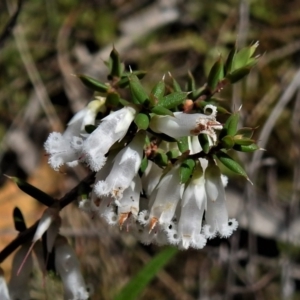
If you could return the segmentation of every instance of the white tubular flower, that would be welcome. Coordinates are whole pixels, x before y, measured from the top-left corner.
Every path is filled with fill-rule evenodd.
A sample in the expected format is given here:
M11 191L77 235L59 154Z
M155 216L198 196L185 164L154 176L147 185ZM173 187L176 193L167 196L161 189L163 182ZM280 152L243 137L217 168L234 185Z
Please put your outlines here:
M202 148L199 141L197 136L189 136L188 138L188 142L190 153L191 155L197 153L201 152L202 150Z
M224 186L222 181L220 169L215 165L209 164L205 172L205 186L207 197L207 207L205 217L206 224L204 227L204 233L207 238L211 238L215 237L218 232L221 237L229 237L233 231L237 229L238 225L237 221L234 219L228 220L228 215L225 203L226 199Z
M124 222L128 217L129 214L131 214L136 218L138 214L139 210L139 202L140 194L142 190L141 180L139 176L137 174L133 179L128 188L124 191L122 199L120 199L118 207L118 215L120 224ZM123 218L126 217L126 219Z
M12 267L11 277L8 285L10 297L11 300L18 300L16 299L29 300L30 298L29 287L30 275L32 271L33 265L33 260L31 252L28 254L29 248L30 250L31 243L27 243L22 245L15 255L13 260ZM21 265L22 265L22 269L19 271ZM25 256L26 260L24 262ZM29 255L26 257L27 254Z
M59 235L55 243L55 267L62 280L64 288L64 300L84 300L88 299L89 295L80 270L80 266L78 260L74 251L65 238Z
M0 269L0 299L5 300L11 300L10 296L9 295L8 289L4 275L3 269L1 267Z
M207 134L211 138L213 142L216 142L217 138L215 131L222 129L222 125L216 119L216 110L215 106L211 105L207 105L204 109L208 108L212 109L212 113L209 115L197 113L193 114L188 114L181 112L175 112L174 116L153 116L150 123L150 128L154 131L158 133L162 133L166 134L171 137L176 138L180 138L186 136L196 136L200 134Z
M44 145L46 152L50 155L49 159L49 163L54 170L58 170L62 165L66 164L71 167L73 167L77 165L79 161L78 161L82 148L83 144L83 140L81 136L86 125L94 125L96 116L98 111L101 106L103 101L96 100L90 102L87 107L75 114L68 124L67 128L63 134L56 132L52 132L49 136Z
M185 190L183 195L182 202L181 212L178 225L178 234L181 239L183 248L187 249L191 246L197 249L201 249L205 246L206 242L206 238L201 232L202 224L202 220L207 199L205 189L205 181L203 173L201 166L197 165L194 171L193 176L190 182Z
M179 164L170 170L160 181L151 196L150 201L152 205L150 211L150 230L152 230L157 222L160 224L169 224L173 218L177 205L180 198L180 193L181 187L179 171ZM151 199L152 197L155 199Z
M133 108L128 106L116 111L104 118L96 130L94 130L84 142L83 149L83 153L85 156L85 160L93 171L99 171L104 165L106 160L105 155L113 144L124 137L127 132L129 127L133 120L136 114L136 110Z
M79 151L75 150L72 146L76 146L77 149L81 148L83 141L81 137L66 138L60 133L56 132L52 132L49 136L44 145L46 152L50 155L48 162L54 170L58 171L62 165L67 164L70 166L76 166L78 163Z
M142 176L142 183L143 189L146 195L147 195L149 198L152 193L154 189L158 183L162 175L163 171L163 169L161 168L156 164L149 160L148 161L148 165L145 171Z
M122 199L123 191L128 188L133 179L137 173L141 163L143 154L143 149L145 138L145 134L140 131L135 137L130 144L117 154L111 171L105 181L100 181L96 184L94 189L98 196L108 195L109 194L117 200Z

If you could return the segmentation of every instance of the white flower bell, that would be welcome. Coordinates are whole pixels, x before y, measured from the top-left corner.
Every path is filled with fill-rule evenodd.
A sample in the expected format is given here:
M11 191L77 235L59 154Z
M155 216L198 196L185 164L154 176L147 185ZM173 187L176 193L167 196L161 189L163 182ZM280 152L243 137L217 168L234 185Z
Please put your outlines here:
M83 152L85 160L93 171L98 171L102 168L106 161L106 154L114 143L120 140L124 137L127 132L130 125L135 117L136 111L133 107L128 106L114 112L102 119L100 124L88 137L84 142L83 147Z
M171 137L176 138L180 138L186 136L196 136L200 134L207 134L215 144L217 137L215 131L222 129L222 125L216 119L216 115L217 111L215 106L211 105L206 105L205 111L210 108L213 112L209 115L197 113L191 114L180 112L175 112L174 117L169 115L165 116L156 116L152 117L150 124L150 128L154 131L158 133L162 133L166 134Z
M218 234L222 237L229 237L233 231L237 229L238 225L237 221L233 219L228 220L228 213L226 207L225 201L226 201L225 191L219 167L213 164L209 164L205 172L205 188L207 196L207 207L205 215L206 226L205 224L204 228L204 232L207 238L213 238Z

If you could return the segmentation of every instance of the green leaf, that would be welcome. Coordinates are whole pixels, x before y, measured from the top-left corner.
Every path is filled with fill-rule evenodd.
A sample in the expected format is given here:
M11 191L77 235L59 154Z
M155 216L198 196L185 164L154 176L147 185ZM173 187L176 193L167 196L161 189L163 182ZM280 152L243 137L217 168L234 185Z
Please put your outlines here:
M240 129L239 129L236 134L237 135L242 137L243 138L252 138L254 131L254 129L250 127L244 127Z
M134 75L135 75L140 79L141 79L145 76L147 72L146 71L138 70L136 71L131 72L133 73L125 72L124 72L121 78L118 82L118 86L121 88L124 88L128 86L129 84L129 79L128 77L133 74Z
M234 141L232 136L227 135L221 139L222 145L223 147L227 149L231 149L234 145Z
M196 88L195 80L191 72L189 70L188 74L187 87L187 91L191 91L190 92L195 90Z
M227 154L221 151L219 151L216 155L220 162L230 170L235 173L244 177L251 183L251 182L246 173L239 163L238 163L231 157Z
M252 139L246 138L242 138L239 136L235 136L233 137L235 144L241 145L248 146L254 143L255 141Z
M120 95L116 92L112 91L107 94L106 101L106 105L115 107L116 105L117 107L120 102Z
M236 52L236 48L234 47L229 53L227 59L225 63L224 69L224 73L225 75L229 73L231 73L233 64L233 60L235 56Z
M124 99L120 98L119 100L120 104L122 104L124 106L129 106L131 103L128 101Z
M168 165L169 158L168 157L165 152L161 151L163 150L158 149L155 154L153 160L155 163L161 167L164 167Z
M179 149L181 153L183 153L189 150L189 148L188 137L186 136L187 137L182 137L178 139L177 140L177 144Z
M247 65L249 58L250 60L252 49L251 51L251 47L245 47L243 48L237 52L233 61L233 71L234 71L241 68L245 67Z
M144 158L143 158L140 166L140 170L143 174L144 173L148 165L148 159L145 155Z
M209 75L208 76L207 84L211 91L214 91L218 84L224 77L224 67L223 62L221 56L215 63L210 71Z
M95 91L102 92L102 93L106 93L110 87L103 83L102 83L95 79L85 75L79 74L77 75L76 75L81 81L85 86Z
M149 124L149 117L148 115L143 113L138 113L140 114L137 114L134 120L134 121L137 126L139 130L146 130L148 128Z
M141 104L145 103L148 99L149 98L143 87L140 82L137 76L132 74L128 77L129 79L129 86L131 91L133 103L137 104Z
M155 98L159 100L164 96L165 92L165 84L164 80L162 80L158 82L154 87L151 92L151 93Z
M192 92L189 96L192 100L196 100L197 99L207 91L207 89L204 85L203 87L201 87L193 91Z
M159 253L140 270L137 275L132 278L122 289L114 299L115 300L136 300L142 292L161 269L163 269L166 264L177 254L178 250L173 247L168 247Z
M117 49L113 48L110 54L111 64L111 69L110 76L113 77L120 77L122 73L122 69L123 69L119 54L116 50Z
M162 106L156 106L152 108L151 111L153 113L157 115L161 115L166 116L164 115L174 116L174 113L168 109Z
M187 159L181 164L180 169L180 180L183 184L187 182L190 178L193 172L195 165L195 161L192 159Z
M209 153L210 148L209 144L209 140L207 134L199 134L198 137L199 141L204 153Z
M158 106L162 106L168 109L172 109L183 103L183 101L187 98L188 92L175 92L165 96L158 102Z
M233 136L236 134L237 130L237 128L239 120L239 112L232 113L225 123L222 130L221 129L220 135L220 139L227 135Z
M235 144L233 147L233 149L237 151L249 153L247 152L253 152L260 149L258 145L254 143L253 144L247 145L241 145Z
M250 73L251 68L249 67L245 67L238 69L229 74L226 75L226 79L228 79L229 80L231 84L233 84L237 82L242 79Z
M13 211L13 216L14 224L16 231L21 232L25 231L27 228L23 215L21 211L18 207L15 207Z
M171 149L173 150L169 150L166 154L167 155L169 160L176 159L180 154L179 150L177 149Z
M172 85L174 92L181 92L182 90L179 84L171 74L169 71L169 75L172 81Z
M30 196L34 198L41 203L49 207L53 205L55 201L52 197L35 187L24 181L16 177L5 176L12 180L13 180L21 190Z

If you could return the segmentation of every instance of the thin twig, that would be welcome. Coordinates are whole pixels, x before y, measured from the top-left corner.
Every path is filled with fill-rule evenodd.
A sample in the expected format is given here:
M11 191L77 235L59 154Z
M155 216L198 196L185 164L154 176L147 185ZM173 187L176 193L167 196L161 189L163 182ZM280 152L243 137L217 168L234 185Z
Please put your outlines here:
M1 263L13 252L20 246L25 243L30 241L32 238L36 230L39 220L37 220L33 225L24 231L22 232L11 242L0 252L0 263ZM60 203L60 209L62 209L69 204L75 200L80 192L80 190L82 186L82 184L87 184L89 185L93 183L95 174L91 173L85 178L76 186L73 189L60 199L58 200Z

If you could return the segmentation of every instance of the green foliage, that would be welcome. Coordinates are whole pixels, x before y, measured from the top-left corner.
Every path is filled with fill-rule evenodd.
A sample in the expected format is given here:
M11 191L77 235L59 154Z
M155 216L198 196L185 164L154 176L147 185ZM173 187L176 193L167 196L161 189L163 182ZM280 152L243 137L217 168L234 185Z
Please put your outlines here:
M178 251L176 248L171 247L167 247L162 251L155 256L154 257L138 274L136 274L114 298L114 300L135 300L142 292L151 281L164 266L175 256Z

